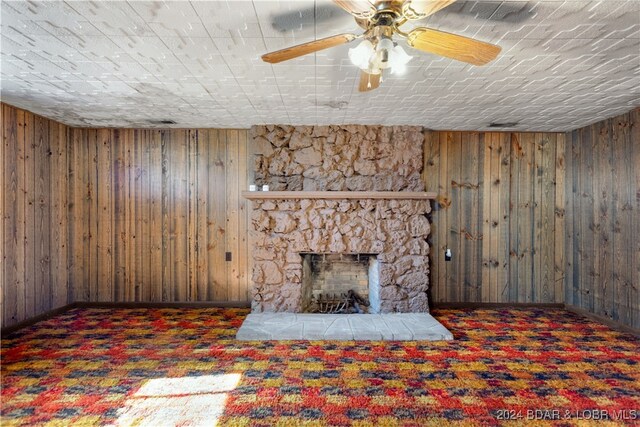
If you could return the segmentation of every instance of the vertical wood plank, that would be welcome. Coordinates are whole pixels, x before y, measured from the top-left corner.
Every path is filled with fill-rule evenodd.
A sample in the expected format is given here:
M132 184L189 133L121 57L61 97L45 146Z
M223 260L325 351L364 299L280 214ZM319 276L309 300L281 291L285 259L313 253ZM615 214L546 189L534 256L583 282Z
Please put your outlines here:
M245 232L249 237L247 244L248 246L247 250L248 262L246 273L248 287L247 289L246 300L251 302L252 296L252 273L254 266L254 260L252 255L254 246L255 247L251 231L253 227L251 219L252 217L252 202L248 201L245 201L247 209L246 218L247 216L247 229ZM245 130L245 136L247 139L247 185L255 183L255 178L254 161L256 154L256 147L253 143L249 130Z
M208 230L209 271L210 297L214 300L228 300L229 296L227 285L227 264L225 260L226 241L225 237L227 229L226 221L227 199L220 200L218 195L227 190L226 156L227 140L226 131L222 130L210 131L209 168L210 184L208 190L208 215L211 221Z
M172 131L172 147L171 167L172 173L172 207L174 226L173 262L175 271L173 277L174 301L187 301L187 291L190 287L188 269L188 210L189 206L188 199L189 192L188 185L188 132L184 130Z
M97 134L97 130L93 129L87 129L87 139L88 155L87 159L88 169L88 195L89 207L85 212L88 222L88 240L87 259L86 263L89 275L87 283L89 287L89 292L88 301L99 301L99 295L98 240L99 204L98 191L99 173L97 144L98 146Z
M476 279L477 287L474 302L483 302L483 266L484 264L483 243L486 237L484 235L484 220L485 214L484 209L485 199L485 187L484 176L485 172L484 168L485 164L484 160L485 154L485 134L479 132L477 142L477 159L478 169L477 174L478 186L477 193L478 197L477 208L477 219L474 221L477 232L478 240L476 244L476 254L474 260L476 267Z
M554 184L555 192L554 229L551 233L554 237L554 298L552 302L559 303L564 303L564 294L565 272L566 267L565 254L565 175L566 171L565 166L566 138L565 134L556 134L555 161L555 180Z
M180 130L179 135L180 144L178 144L179 152L178 163L176 169L180 171L176 181L177 186L176 199L176 209L179 213L177 217L178 221L177 227L179 231L176 235L177 242L176 249L178 255L177 260L177 275L176 279L177 301L189 301L189 292L191 288L191 276L189 272L189 211L190 207L189 200L190 191L189 186L189 132L185 130Z
M499 222L498 229L498 246L496 255L497 259L497 272L496 276L497 284L497 289L496 301L503 302L509 302L510 287L509 272L509 255L510 251L509 242L510 216L509 212L510 196L510 185L509 176L511 157L510 150L511 146L508 134L504 133L498 133L499 153L499 163L497 166L499 170L499 208L497 217Z
M207 207L207 189L210 184L209 169L209 145L210 133L215 131L210 129L198 131L198 140L196 162L196 215L197 219L196 230L196 279L197 301L206 301L208 297L208 271L209 267L208 262L208 235L209 219Z
M163 214L162 210L163 204L163 169L162 146L162 135L160 131L150 131L149 164L149 186L148 190L149 194L149 258L150 272L149 276L150 294L150 301L155 302L163 301Z
M112 191L111 148L110 129L99 129L96 134L97 178L95 187L97 195L97 212L95 225L97 233L96 245L97 255L97 289L96 300L106 302L113 300L112 283L112 238L113 234L111 201Z
M633 312L630 325L635 328L640 328L640 285L640 250L640 166L640 131L640 108L636 108L631 112L630 137L629 144L631 148L631 155L634 175L635 179L631 182L635 184L631 194L633 198L633 190L635 190L635 201L632 226L632 241L634 244L631 249L632 251L632 261L630 265L632 268L632 286L628 286L628 300Z
M541 272L543 245L544 242L542 232L543 176L543 152L546 141L544 134L537 132L534 135L534 170L533 193L533 201L532 242L533 264L532 272L533 282L533 290L534 296L531 301L544 300L546 296L543 292L543 286Z
M491 256L492 220L491 214L492 172L492 137L490 133L485 133L482 135L483 151L483 185L482 192L483 196L482 211L483 220L482 229L483 238L482 245L482 302L488 302L492 301L492 294L491 290L492 282L492 260Z
M518 164L520 171L520 179L518 184L519 192L518 231L519 258L518 269L518 281L523 285L518 287L518 302L533 302L538 297L535 293L534 262L534 198L535 156L536 146L534 133L524 133L520 135L522 150L522 156Z
M511 154L511 158L509 174L510 190L510 200L509 211L510 215L509 228L509 279L510 283L509 292L509 301L516 302L519 300L519 290L526 285L520 281L519 275L520 253L519 225L520 217L520 185L521 163L524 156L520 133L510 133Z
M439 259L437 283L439 290L440 301L448 301L448 296L447 283L448 263L444 261L444 252L448 245L449 222L450 216L449 204L451 199L449 188L450 177L447 166L448 162L448 151L449 149L447 132L439 132L440 159L439 164L438 195L439 193L442 203L442 208L438 214L438 225L436 229L439 248L434 249L439 252Z
M595 263L594 242L594 230L595 230L593 205L594 207L593 186L594 166L593 151L594 147L592 142L593 126L588 126L581 131L582 141L579 148L581 155L580 171L581 197L581 222L580 226L581 232L580 244L581 268L580 276L579 280L581 288L581 307L593 312L594 306Z
M595 256L594 261L595 277L594 290L595 312L607 317L612 317L612 302L614 297L612 282L612 270L613 262L611 242L611 232L612 228L610 207L611 201L611 184L613 180L611 162L611 148L612 144L611 135L611 120L605 120L596 126L597 137L594 148L594 215L595 225L594 242Z
M227 268L227 281L229 300L233 301L237 301L239 297L239 266L238 262L239 254L239 246L238 235L239 223L238 219L239 213L239 171L238 167L239 157L239 143L237 130L227 130L226 165L226 171L227 175L226 180L226 203L227 207L226 218L226 250L231 253L232 259Z
M22 271L24 275L24 288L18 291L18 304L25 307L23 316L19 320L32 317L37 313L38 301L36 273L39 266L37 262L36 207L36 145L34 123L34 115L28 112L23 112L23 133L22 138L18 135L24 146L24 174L22 184L22 189L24 196L24 215L21 219L24 224L24 257Z
M51 152L49 142L49 121L40 116L33 116L34 143L33 157L34 161L34 176L33 199L35 211L35 221L33 229L35 262L34 280L36 301L33 314L42 313L50 310L52 301L50 250L51 244L50 211L51 199Z
M451 249L453 255L452 260L447 262L446 275L446 279L447 301L457 301L461 298L462 292L460 273L462 253L461 252L462 229L461 222L461 200L464 195L459 183L462 181L461 176L462 141L460 132L446 132L446 138L448 150L447 165L448 179L447 183L451 204L447 210L448 218L448 224L446 246Z
M462 154L459 161L460 167L457 183L460 193L458 221L458 237L459 247L457 257L459 292L459 299L468 300L471 293L473 280L470 271L470 260L472 256L472 216L470 212L473 207L470 202L474 195L474 178L471 176L474 165L472 163L472 155L473 149L470 141L474 134L470 132L459 132L460 148Z
M140 130L137 134L135 142L135 212L136 217L135 226L135 278L134 301L148 301L149 297L148 281L149 267L148 250L149 230L148 226L149 222L148 195L148 168L149 148L148 146L149 130Z
M136 288L138 281L139 272L136 264L139 259L137 236L136 235L138 219L137 186L138 167L136 153L136 149L138 142L143 136L141 135L144 131L140 129L135 129L127 133L125 155L125 168L127 176L126 192L127 196L125 207L125 237L127 241L127 250L125 258L125 289L123 293L124 301L136 301Z
M127 258L128 266L127 284L126 301L136 301L139 289L139 283L142 273L140 269L142 262L142 255L140 252L140 245L137 233L140 227L140 218L138 210L139 206L138 199L140 197L139 190L139 146L144 138L144 130L140 129L133 130L127 149L129 178L128 179L128 191L129 195L128 206L128 229L129 249Z
M127 174L125 161L126 149L125 143L127 131L115 129L113 132L111 139L113 158L113 231L114 235L113 256L113 297L116 302L124 301L125 282L126 270L126 259L128 246L128 242L126 226L126 207L128 196Z
M83 169L80 165L82 152L81 131L77 129L70 128L67 145L69 160L69 197L70 203L68 233L70 237L68 257L71 263L70 268L69 292L71 301L84 301L84 270L83 259L84 245L82 223L82 211L84 203Z
M67 249L68 241L67 228L68 220L67 213L68 209L67 182L67 152L66 148L67 132L67 127L54 121L50 121L49 136L51 155L51 193L52 197L50 223L51 231L51 246L50 250L51 258L50 270L51 278L51 308L58 308L68 303L68 269Z
M5 228L7 225L7 218L5 212L5 200L9 197L5 195L6 188L5 173L5 147L6 137L5 130L14 125L5 123L5 110L6 106L0 102L0 122L2 123L0 131L2 135L2 140L0 143L0 166L2 169L0 172L0 330L4 325L4 317L5 313L4 298L4 290L7 286L5 279L5 270L8 260L5 252L7 245L5 241Z
M179 257L177 251L180 220L178 217L179 213L176 201L179 197L179 187L178 178L180 174L180 168L181 164L177 158L180 154L180 148L175 146L180 144L179 137L179 131L172 130L167 132L170 143L168 146L168 161L169 167L167 192L169 201L167 209L168 210L169 232L169 243L167 260L171 267L169 279L170 285L169 301L175 301L180 299L180 293L178 281L179 275Z
M140 299L143 301L151 301L151 292L152 287L151 280L152 269L151 248L153 244L151 230L151 199L150 188L151 170L152 166L151 161L151 141L153 137L153 130L145 130L145 134L142 161L143 171L140 184L141 184L140 191L142 195L140 206L143 218L142 223L143 227L142 230L143 236L141 252L144 266L142 280L140 281L141 285Z
M170 156L171 135L169 131L161 131L162 174L162 276L162 301L173 301L173 264L171 261L171 237L172 221L170 209L171 201L171 193L169 188L171 167Z
M584 299L582 279L584 276L584 263L583 256L584 242L583 238L586 234L581 227L584 225L585 216L582 207L584 197L583 195L584 177L582 174L584 167L583 159L587 148L581 150L582 134L582 130L572 131L572 156L574 160L573 179L574 183L573 188L574 216L574 250L572 259L574 264L573 273L573 300L576 306L584 308Z
M243 198L239 198L238 221L238 243L239 247L238 266L238 292L237 301L244 301L249 299L249 260L251 257L249 243L250 214L251 206L249 201ZM250 151L248 147L249 142L246 130L238 130L238 139L239 149L238 158L239 192L248 190L249 182L253 182L253 179L249 180L250 176L247 171L253 168L253 157L251 154L251 162L248 161Z
M138 141L142 136L143 130L131 130L127 132L125 152L125 168L127 176L126 188L125 217L125 238L127 241L127 251L125 257L125 289L123 293L123 301L136 301L136 287L139 272L136 267L136 263L139 257L136 236L137 218L137 192L136 181L138 166L136 162L136 148Z
M568 305L575 305L574 296L574 249L575 241L574 230L576 222L576 217L575 210L577 187L577 180L575 176L577 166L574 161L574 141L575 132L567 132L565 135L565 187L564 191L566 196L564 205L565 209L564 215L566 232L564 238L564 243L565 263L562 269L565 273L564 284L564 298L563 302Z
M198 247L197 231L198 221L198 142L198 130L189 130L188 133L188 163L189 167L188 174L188 201L189 205L188 210L188 264L189 288L186 297L188 301L198 301L198 289L199 269L197 253Z
M501 166L501 155L500 134L492 131L489 135L490 143L489 147L490 163L490 220L489 227L490 231L489 240L490 244L489 255L490 282L489 289L489 302L498 302L501 291L500 286L500 281L499 270L500 265L499 252L500 252L499 245L501 238L501 226L502 222L500 216L500 200L502 184L500 178Z
M82 249L80 262L82 266L82 275L81 290L83 295L82 301L91 301L91 274L90 270L91 248L91 240L90 236L91 230L91 213L92 187L91 172L94 168L93 158L90 157L91 150L88 130L84 129L81 130L77 129L79 142L81 148L78 160L78 166L82 173L81 181L82 199L82 206L80 210L80 220L79 229L82 233Z
M25 317L24 287L24 269L25 249L24 245L25 231L24 213L25 208L24 199L21 192L23 188L25 162L24 155L24 112L3 104L2 106L4 159L3 168L4 184L3 189L4 221L3 260L4 280L2 288L3 300L3 325L10 325L18 322Z
M549 133L542 138L541 145L542 155L541 162L542 184L541 192L539 201L540 207L541 234L540 259L540 275L542 287L542 302L549 303L555 301L555 275L554 271L555 255L555 245L553 240L555 223L555 172L556 148L557 138L556 134Z
M461 211L463 218L462 222L465 229L463 242L466 250L462 253L464 264L464 297L466 301L480 301L481 279L478 273L480 269L479 253L481 234L479 208L480 203L479 194L480 190L479 175L479 140L477 132L468 133L468 140L463 145L463 152L468 154L462 168L462 177L465 184L465 191L467 195Z

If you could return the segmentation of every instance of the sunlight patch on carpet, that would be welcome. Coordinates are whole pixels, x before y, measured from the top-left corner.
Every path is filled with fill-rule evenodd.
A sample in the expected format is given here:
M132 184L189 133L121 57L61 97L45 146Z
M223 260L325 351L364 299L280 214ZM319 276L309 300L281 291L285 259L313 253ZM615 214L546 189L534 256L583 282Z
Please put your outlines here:
M236 388L241 379L241 374L225 374L223 375L208 375L192 377L168 378L159 378L146 381L125 403L125 407L118 411L119 418L114 425L121 426L145 426L154 427L162 425L214 426L224 411L229 392Z

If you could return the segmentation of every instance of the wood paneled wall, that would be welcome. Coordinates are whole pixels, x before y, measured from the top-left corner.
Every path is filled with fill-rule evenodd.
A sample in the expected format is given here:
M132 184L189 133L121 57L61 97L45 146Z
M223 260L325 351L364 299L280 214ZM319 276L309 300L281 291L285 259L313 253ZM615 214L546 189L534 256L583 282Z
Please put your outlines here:
M451 132L443 131L428 131L425 136L425 159L423 175L428 190L440 193L440 202L436 203L432 216L432 253L431 291L433 302L484 302L563 303L565 202L564 179L565 135L560 133ZM452 249L453 257L448 263L443 259L446 247Z
M629 113L576 130L568 134L566 156L566 213L566 283L565 302L640 330L640 108Z
M69 195L71 202L69 223L70 259L69 270L70 296L73 301L133 302L247 301L249 289L248 203L240 197L240 191L246 189L252 178L247 162L252 156L245 130L218 130L212 129L176 130L84 129L70 129L69 160ZM232 260L225 261L228 252Z
M253 153L247 130L179 130L83 129L69 127L2 103L2 132L0 188L1 296L3 326L9 326L72 301L135 302L248 301L250 277L249 205L239 194L253 179ZM432 214L432 299L436 302L565 302L635 327L640 327L640 124L640 109L567 134L426 131L424 179L428 189L442 195ZM444 262L444 249L453 250L453 261ZM225 261L226 252L231 252L231 261Z
M67 304L68 259L67 242L67 140L68 128L61 124L2 103L2 145L0 149L0 162L2 169L0 176L0 204L2 223L0 230L0 257L2 264L0 271L2 314L2 326L9 326Z
M0 237L2 326L9 326L74 301L109 302L249 301L250 264L248 234L250 205L239 195L253 180L253 152L245 130L194 129L186 130L82 129L69 127L2 103L2 143L0 159L3 169L0 179L1 218ZM227 251L232 259L226 262Z

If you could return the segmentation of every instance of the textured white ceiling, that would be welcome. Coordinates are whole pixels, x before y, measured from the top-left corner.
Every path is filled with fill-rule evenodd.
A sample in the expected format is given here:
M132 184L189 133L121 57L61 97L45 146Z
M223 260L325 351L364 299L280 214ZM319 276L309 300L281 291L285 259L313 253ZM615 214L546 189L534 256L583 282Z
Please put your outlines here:
M640 1L460 1L417 24L473 37L499 45L504 49L497 60L482 68L407 49L414 57L405 76L390 76L372 93L357 92L358 70L347 59L349 44L276 65L264 64L259 57L265 52L343 32L360 32L352 17L328 1L92 1L44 2L3 0L1 6L1 100L74 126L152 127L148 120L174 119L176 127L247 127L260 123L301 124L412 124L434 129L484 130L490 122L519 122L519 130L570 130L626 111L640 104Z

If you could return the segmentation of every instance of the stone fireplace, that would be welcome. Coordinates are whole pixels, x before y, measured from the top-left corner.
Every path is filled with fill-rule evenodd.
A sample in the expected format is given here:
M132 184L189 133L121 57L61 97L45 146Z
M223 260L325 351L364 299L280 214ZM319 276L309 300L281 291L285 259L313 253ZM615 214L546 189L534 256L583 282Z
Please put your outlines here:
M366 267L357 272L345 273L346 289L358 288L361 277L367 275L365 288L374 313L409 312L428 312L429 248L427 240L431 227L426 215L430 212L430 195L421 191L425 188L421 180L423 135L420 127L345 126L256 126L252 130L256 150L255 169L257 185L269 184L271 192L244 192L244 196L253 200L253 241L252 308L254 312L304 312L314 291L308 284L313 278L311 254L340 260L354 256L366 257Z
M252 221L255 229L254 240L254 259L252 299L254 311L280 311L303 312L303 253L332 254L376 254L380 305L379 312L428 312L428 259L429 247L426 240L431 228L426 216L430 209L429 200L321 199L285 199L279 200L255 200Z

